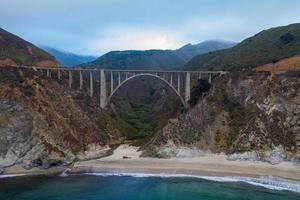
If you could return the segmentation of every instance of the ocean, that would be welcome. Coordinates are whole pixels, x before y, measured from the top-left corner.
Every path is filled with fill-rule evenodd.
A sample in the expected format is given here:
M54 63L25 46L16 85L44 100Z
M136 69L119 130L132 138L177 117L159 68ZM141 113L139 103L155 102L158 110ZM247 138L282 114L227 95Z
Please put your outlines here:
M252 178L234 177L218 177L200 176L173 174L146 174L138 173L134 174L128 173L92 173L65 175L67 174L46 176L26 176L10 177L0 176L0 200L300 200L300 182L292 181L271 177Z

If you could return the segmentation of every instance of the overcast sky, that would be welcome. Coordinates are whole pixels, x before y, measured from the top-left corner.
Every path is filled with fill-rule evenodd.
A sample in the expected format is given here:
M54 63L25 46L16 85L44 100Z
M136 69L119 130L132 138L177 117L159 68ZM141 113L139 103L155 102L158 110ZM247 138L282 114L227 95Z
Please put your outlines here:
M300 0L24 0L23 0L0 0L0 26L8 31L18 35L27 40L37 45L48 46L81 54L100 55L112 50L139 49L175 49L187 43L197 43L202 41L214 39L234 41L240 41L262 30L277 26L300 22Z

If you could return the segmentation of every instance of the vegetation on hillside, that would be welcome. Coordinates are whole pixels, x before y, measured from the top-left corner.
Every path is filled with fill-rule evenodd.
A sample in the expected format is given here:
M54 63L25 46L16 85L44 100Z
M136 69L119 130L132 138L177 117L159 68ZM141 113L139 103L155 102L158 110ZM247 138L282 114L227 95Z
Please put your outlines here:
M186 64L183 68L187 70L248 70L258 66L263 65L269 63L275 63L282 59L294 56L300 54L300 24L293 24L291 25L274 28L260 32L254 36L249 38L232 48L220 51L212 52L194 57L191 61Z
M47 65L52 66L56 66L59 64L58 63L53 56L42 50L30 43L17 36L10 33L0 28L0 65L34 65L43 66Z
M183 65L187 62L192 58L197 55L205 53L212 51L229 48L237 44L232 42L216 41L207 41L202 43L195 45L188 44L179 49L175 50L155 50L137 51L133 50L125 51L113 51L103 55L96 60L92 62L80 65L80 67L95 68L123 69L172 69L177 68Z
M180 100L172 90L164 83L152 77L141 77L141 78L129 81L118 90L112 99L112 106L116 116L126 123L123 125L122 136L127 140L136 144L139 144L152 135L166 124L169 118L177 117L183 107Z
M209 90L211 86L208 81L207 79L199 79L197 84L192 88L191 93L191 97L189 101L189 104L192 106L196 105L200 97L202 97L202 95L208 91L209 91Z

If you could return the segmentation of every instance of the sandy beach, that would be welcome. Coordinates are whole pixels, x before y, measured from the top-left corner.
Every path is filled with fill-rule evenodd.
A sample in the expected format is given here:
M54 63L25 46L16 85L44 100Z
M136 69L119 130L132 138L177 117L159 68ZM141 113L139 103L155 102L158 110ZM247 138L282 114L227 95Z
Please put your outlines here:
M297 166L289 162L284 162L277 165L272 165L268 163L264 162L236 161L228 161L225 154L210 154L206 156L200 157L176 158L165 159L153 158L145 158L139 157L142 152L138 152L136 147L126 145L122 145L115 150L113 155L103 158L94 160L78 162L74 164L73 171L87 170L96 172L99 171L135 172L156 173L177 173L213 176L276 176L287 179L300 180L300 166Z
M192 157L163 159L157 158L146 158L140 157L141 152L139 152L137 147L126 145L120 145L111 156L106 157L99 159L76 162L73 166L65 167L56 167L48 169L43 169L35 168L27 170L18 165L8 168L6 168L4 174L25 174L29 175L48 174L54 174L63 172L67 169L71 172L75 173L84 172L109 172L136 173L153 173L184 174L206 176L239 176L248 177L273 176L300 181L300 166L297 166L289 162L285 162L275 165L264 162L238 161L228 161L225 154L211 154L201 157Z

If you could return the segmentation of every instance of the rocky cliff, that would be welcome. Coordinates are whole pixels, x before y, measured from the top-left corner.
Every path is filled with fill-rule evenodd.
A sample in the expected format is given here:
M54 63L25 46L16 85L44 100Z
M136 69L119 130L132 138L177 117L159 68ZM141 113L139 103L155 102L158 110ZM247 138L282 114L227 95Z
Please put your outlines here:
M69 164L77 160L82 160L104 156L110 152L109 144L114 143L120 134L118 130L114 124L118 124L107 114L99 109L98 100L90 97L86 93L68 89L67 84L63 84L65 80L60 83L47 77L40 72L36 72L29 70L2 67L0 70L0 168L10 166L16 164L21 164L26 168L38 166L45 168L52 166Z
M183 114L178 118L169 120L168 124L160 131L143 147L145 156L171 157L176 156L194 156L201 155L207 151L217 153L224 152L228 154L228 159L237 160L263 160L275 164L285 160L292 160L299 163L300 153L300 72L292 72L283 74L261 73L247 72L249 73L231 73L215 79L209 91L200 99L196 105Z

